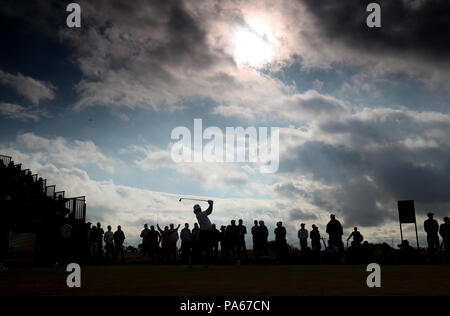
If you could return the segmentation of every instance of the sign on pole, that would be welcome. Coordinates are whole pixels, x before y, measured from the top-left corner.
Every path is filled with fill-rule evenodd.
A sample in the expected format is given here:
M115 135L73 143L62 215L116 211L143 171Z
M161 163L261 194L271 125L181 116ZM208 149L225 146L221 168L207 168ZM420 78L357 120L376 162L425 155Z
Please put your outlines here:
M418 236L416 219L415 212L415 207L414 200L406 200L404 201L398 201L398 205L399 219L400 227L401 241L403 242L402 224L414 223L415 225L416 236L417 248L419 248L419 243Z

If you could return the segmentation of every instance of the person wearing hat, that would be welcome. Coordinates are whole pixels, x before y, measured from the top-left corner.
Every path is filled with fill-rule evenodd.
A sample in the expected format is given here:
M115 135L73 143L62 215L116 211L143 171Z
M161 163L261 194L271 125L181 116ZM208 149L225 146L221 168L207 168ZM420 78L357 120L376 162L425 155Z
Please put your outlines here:
M446 252L450 251L450 221L449 217L444 217L444 223L440 225L440 227L439 232L443 240L444 248Z
M431 212L427 214L428 218L424 223L424 229L427 234L427 237L428 249L434 251L434 250L439 248L439 238L438 236L439 226L437 221L433 219L434 213L431 213Z

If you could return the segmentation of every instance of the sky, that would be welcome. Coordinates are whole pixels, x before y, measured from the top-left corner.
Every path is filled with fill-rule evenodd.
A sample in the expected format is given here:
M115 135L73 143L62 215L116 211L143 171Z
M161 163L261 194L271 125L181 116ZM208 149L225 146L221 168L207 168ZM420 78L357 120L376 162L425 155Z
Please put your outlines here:
M318 225L323 235L331 212L343 223L346 236L357 225L367 241L398 245L399 239L397 200L415 199L421 245L425 245L423 227L427 212L433 211L440 223L450 210L450 40L450 2L443 0L380 0L382 28L368 28L366 6L373 1L347 0L261 0L233 1L197 0L135 1L113 0L77 1L81 8L81 28L69 28L66 24L68 1L24 1L4 0L0 9L0 152L45 178L68 196L87 196L87 220L113 226L122 225L129 244L137 245L143 224L195 223L191 202L178 202L179 197L188 196L215 200L215 207L210 219L219 226L241 218L249 230L254 219L266 221L272 240L275 223L282 220L288 231L288 242L297 246L296 233L301 223ZM201 118L204 127L279 127L279 169L274 173L261 173L256 163L174 162L171 158L172 130L181 125L193 131L195 118ZM404 225L406 239L414 240L414 225Z

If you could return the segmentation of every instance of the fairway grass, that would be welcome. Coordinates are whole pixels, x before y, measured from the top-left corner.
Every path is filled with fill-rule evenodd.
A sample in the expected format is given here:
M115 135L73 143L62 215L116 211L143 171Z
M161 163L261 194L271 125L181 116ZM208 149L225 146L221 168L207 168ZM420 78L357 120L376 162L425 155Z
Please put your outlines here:
M6 273L0 273L0 295L148 295L201 296L241 296L275 296L279 295L294 296L317 295L450 295L450 265L406 266L381 265L381 288L367 288L366 279L369 274L364 265L344 265L336 266L324 265L310 266L304 265L282 266L212 266L207 269L197 265L190 269L185 266L118 265L109 266L81 266L81 288L67 288L66 283L67 272L62 268L56 273L51 273L45 268L12 268Z

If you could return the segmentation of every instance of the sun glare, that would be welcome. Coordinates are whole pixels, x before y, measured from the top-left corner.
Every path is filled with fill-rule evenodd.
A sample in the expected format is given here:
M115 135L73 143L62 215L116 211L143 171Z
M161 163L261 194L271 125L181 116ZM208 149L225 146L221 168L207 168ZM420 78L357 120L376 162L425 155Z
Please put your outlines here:
M258 68L263 66L271 61L272 57L272 48L268 40L267 34L262 33L252 29L241 29L236 33L235 42L235 57L236 61L240 64L245 64L249 66Z

